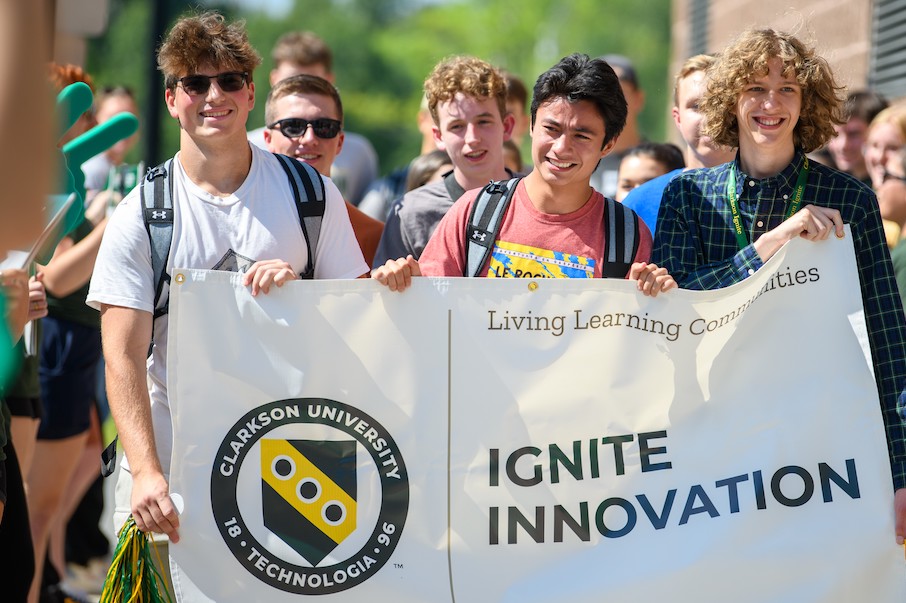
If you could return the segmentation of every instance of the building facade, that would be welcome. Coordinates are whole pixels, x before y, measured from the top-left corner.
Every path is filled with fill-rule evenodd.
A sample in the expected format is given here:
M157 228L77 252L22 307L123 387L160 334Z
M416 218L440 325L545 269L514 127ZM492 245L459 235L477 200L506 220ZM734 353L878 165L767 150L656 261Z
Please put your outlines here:
M814 45L830 63L839 81L849 89L870 87L892 100L906 97L906 0L801 0L793 7L790 0L674 0L672 7L672 40L671 73L675 73L686 58L697 53L719 51L742 30L754 26L763 26L791 32L801 39Z

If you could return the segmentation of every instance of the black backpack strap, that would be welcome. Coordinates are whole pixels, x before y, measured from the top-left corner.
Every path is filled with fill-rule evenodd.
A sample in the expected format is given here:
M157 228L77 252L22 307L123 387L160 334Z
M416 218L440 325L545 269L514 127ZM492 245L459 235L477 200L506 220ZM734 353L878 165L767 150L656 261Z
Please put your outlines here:
M155 285L154 319L168 312L168 298L170 275L165 271L172 240L174 213L172 197L173 182L171 176L173 158L166 162L148 170L140 186L143 221L150 241L153 281ZM163 293L165 284L167 288L167 294Z
M625 278L637 253L640 242L639 231L639 218L633 210L616 201L605 197L603 220L606 245L602 270L602 276L606 278Z
M326 209L326 195L324 182L320 174L308 164L301 162L282 154L275 154L281 166L287 174L295 202L308 254L308 262L306 268L298 277L304 279L312 279L314 274L314 261L324 214Z
M470 214L466 233L467 249L464 276L475 278L488 259L500 229L503 217L512 198L520 178L514 178L506 181L491 181L479 194L473 204Z

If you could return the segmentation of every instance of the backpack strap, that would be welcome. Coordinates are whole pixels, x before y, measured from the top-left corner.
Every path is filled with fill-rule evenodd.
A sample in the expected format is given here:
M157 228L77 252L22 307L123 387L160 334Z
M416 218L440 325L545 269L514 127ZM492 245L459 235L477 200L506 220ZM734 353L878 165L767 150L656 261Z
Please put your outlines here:
M274 154L286 173L291 187L307 249L308 262L304 271L298 277L302 279L312 279L314 274L314 259L318 244L323 218L326 208L326 197L324 181L319 173L309 165L282 154Z
M173 181L171 177L173 158L164 163L148 170L140 186L140 195L144 225L149 237L151 252L151 261L153 273L153 281L155 285L154 319L168 312L168 295L164 296L164 285L169 290L170 275L165 271L172 240L174 214L172 196Z
M477 277L479 272L488 259L500 229L502 221L520 178L513 178L505 181L492 181L481 191L473 204L470 214L466 232L467 248L464 276L469 277Z
M605 197L605 203L603 215L603 221L606 243L602 273L603 278L625 278L637 253L640 242L639 231L639 219L636 213L619 202Z
M173 163L173 158L148 170L141 182L139 191L143 221L149 239L155 296L154 303L153 320L166 314L168 310L170 276L166 271L166 266L172 241L174 216L172 193L173 180L170 176ZM101 474L105 479L115 472L118 435L113 440L101 453ZM153 351L153 334L148 351L148 357ZM164 285L167 285L167 294L164 296Z

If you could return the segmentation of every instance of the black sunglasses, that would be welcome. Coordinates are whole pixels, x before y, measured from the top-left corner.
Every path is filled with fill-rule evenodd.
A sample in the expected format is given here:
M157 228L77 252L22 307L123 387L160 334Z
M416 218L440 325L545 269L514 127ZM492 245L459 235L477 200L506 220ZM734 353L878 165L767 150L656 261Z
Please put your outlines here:
M328 118L320 118L312 120L308 120L301 118L286 118L277 121L267 126L270 129L278 129L286 137L292 139L298 138L303 136L310 125L316 137L326 139L330 139L335 137L340 133L342 125L340 121Z
M236 92L242 89L248 80L249 74L245 72L225 72L212 76L200 75L198 74L185 76L177 80L182 86L186 93L192 95L202 95L207 93L210 87L212 79L216 79L218 85L223 92Z

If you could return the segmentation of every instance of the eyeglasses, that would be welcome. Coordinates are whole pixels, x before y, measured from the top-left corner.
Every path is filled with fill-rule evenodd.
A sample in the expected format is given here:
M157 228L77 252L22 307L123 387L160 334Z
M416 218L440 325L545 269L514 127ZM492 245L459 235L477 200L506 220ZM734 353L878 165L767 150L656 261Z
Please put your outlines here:
M340 133L342 125L340 121L328 118L320 118L312 120L308 120L301 118L286 118L277 121L267 126L270 129L277 129L286 137L292 139L302 137L310 125L316 137L324 139L329 139L334 138Z
M185 76L177 80L182 86L186 93L190 95L203 95L207 93L210 87L212 79L216 79L218 85L223 92L236 92L242 89L248 80L249 74L245 72L224 72L213 76L209 76L197 74Z
M890 180L897 180L902 182L906 182L906 177L896 175L890 172L885 169L882 178L882 182L886 182Z

